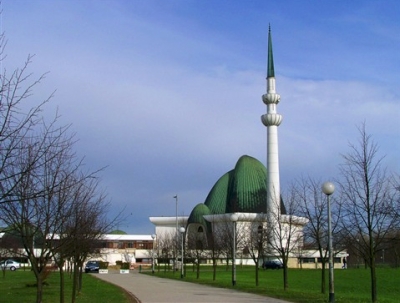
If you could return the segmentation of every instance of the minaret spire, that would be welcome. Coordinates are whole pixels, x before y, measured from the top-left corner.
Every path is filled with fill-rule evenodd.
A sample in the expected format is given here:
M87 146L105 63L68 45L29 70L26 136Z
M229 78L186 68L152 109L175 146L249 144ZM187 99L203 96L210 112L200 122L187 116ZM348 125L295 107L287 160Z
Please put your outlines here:
M273 56L272 45L271 31L271 27L269 24L268 42L268 64L267 77L275 77L274 68Z
M282 121L282 116L277 113L277 105L280 100L280 95L276 93L275 84L275 78L273 57L272 46L271 29L269 26L268 43L267 91L268 92L261 97L267 108L267 113L261 116L262 123L267 127L267 211L267 219L268 229L270 233L270 241L275 244L274 229L277 228L277 223L279 219L280 209L280 187L279 164L278 141L278 127ZM272 248L274 247L273 243Z

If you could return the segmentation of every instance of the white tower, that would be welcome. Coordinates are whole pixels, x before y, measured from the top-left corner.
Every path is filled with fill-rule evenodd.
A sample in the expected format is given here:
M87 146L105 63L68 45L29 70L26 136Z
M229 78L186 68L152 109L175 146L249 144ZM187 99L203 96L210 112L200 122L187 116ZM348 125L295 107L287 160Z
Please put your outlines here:
M269 27L268 42L268 68L267 75L267 93L262 96L263 101L267 107L267 113L261 116L262 122L267 128L267 218L268 228L272 237L274 233L272 230L275 226L274 222L278 219L280 208L280 187L279 164L278 141L278 126L281 124L282 116L278 114L276 109L280 99L280 95L276 93L272 46L271 31Z

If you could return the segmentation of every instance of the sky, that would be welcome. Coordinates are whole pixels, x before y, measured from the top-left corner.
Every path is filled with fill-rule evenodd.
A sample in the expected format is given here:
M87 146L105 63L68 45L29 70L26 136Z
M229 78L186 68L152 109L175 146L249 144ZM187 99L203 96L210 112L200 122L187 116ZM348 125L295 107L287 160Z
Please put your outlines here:
M11 71L22 66L29 55L35 55L28 70L36 77L48 72L44 81L35 88L29 102L39 102L55 92L45 114L51 116L58 110L61 124L70 124L78 140L75 146L76 153L85 159L85 168L91 170L106 167L101 173L101 186L109 194L111 218L123 209L127 218L117 226L130 234L152 234L154 229L149 216L176 216L176 201L173 196L178 195L178 215L189 215L194 206L204 202L213 185L224 174L233 168L241 155L251 155L266 164L266 129L260 118L267 110L260 97L266 92L267 46L268 29L271 25L277 93L282 96L276 110L284 119L278 129L281 185L283 191L295 180L304 176L330 181L338 176L342 155L350 152L349 145L359 139L358 127L365 122L367 131L379 147L379 154L391 172L400 173L400 5L399 1L338 0L334 1L196 0L2 0L1 28L7 37L6 56L1 68Z

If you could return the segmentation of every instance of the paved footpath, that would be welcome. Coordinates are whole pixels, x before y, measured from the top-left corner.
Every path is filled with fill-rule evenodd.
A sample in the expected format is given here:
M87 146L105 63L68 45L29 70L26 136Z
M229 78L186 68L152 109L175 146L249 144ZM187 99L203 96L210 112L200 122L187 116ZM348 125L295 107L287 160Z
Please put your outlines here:
M188 282L170 279L162 278L145 274L140 274L136 270L132 273L128 274L119 274L119 272L111 272L108 274L96 274L96 277L121 287L134 295L138 299L139 303L190 303L194 302L199 303L244 303L289 303L285 301L253 294L245 293L230 289L217 288Z

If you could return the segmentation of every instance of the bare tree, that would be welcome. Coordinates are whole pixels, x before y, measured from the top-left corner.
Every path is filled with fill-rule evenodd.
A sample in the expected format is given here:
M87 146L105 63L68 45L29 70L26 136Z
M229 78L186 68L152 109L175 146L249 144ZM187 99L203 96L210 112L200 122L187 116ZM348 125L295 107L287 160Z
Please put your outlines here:
M360 254L364 255L368 266L370 268L371 290L371 298L372 302L377 302L377 292L376 257L383 241L386 241L391 234L394 234L399 224L398 201L398 194L396 199L396 191L389 179L382 162L383 158L378 156L378 147L367 133L364 122L359 129L360 137L357 144L350 144L350 150L348 154L343 155L344 163L340 168L342 179L340 183L342 192L346 206L343 211L342 222L343 234L354 241L359 241L358 247Z
M32 137L32 132L43 124L42 118L41 114L45 105L51 99L52 94L44 100L31 106L27 101L32 95L32 90L44 80L45 74L36 79L32 79L32 74L29 73L28 69L33 56L28 56L27 60L21 68L16 69L10 73L5 70L0 72L0 203L9 202L11 198L13 189L23 181L25 177L25 173L33 167L35 163L41 161L41 154L37 154L35 158L31 158L31 163L26 167L20 167L19 171L15 169L15 161L18 161L22 150L26 145L26 139ZM6 43L4 34L0 34L0 61L3 62L5 57L4 51Z
M233 246L233 226L232 222L226 221L214 225L213 228L213 232L218 239L218 240L221 250L222 255L225 257L226 263L226 271L227 269L228 271L229 267L230 260L233 260L232 256L233 252L232 248Z
M45 249L42 258L36 258L35 245L45 245L45 234L38 228L38 224L45 224L43 217L53 212L56 203L52 196L57 189L60 176L49 178L49 170L55 169L46 164L55 163L55 158L62 157L60 153L63 145L69 145L69 138L64 136L67 127L58 128L54 127L57 117L47 127L43 121L41 113L45 104L50 100L51 96L43 101L32 106L26 101L31 97L33 89L44 79L44 74L35 80L27 70L33 56L29 56L21 69L16 69L10 73L5 70L0 72L0 202L1 222L13 229L14 233L20 237L29 258L33 266L35 275L38 281L37 301L41 302L42 292L42 285L45 267L43 265L48 256ZM0 61L4 61L5 37L1 33L0 40ZM40 206L34 211L30 206L35 205Z
M325 271L327 260L328 249L327 232L327 199L323 199L323 194L321 190L321 186L322 182L308 178L302 178L294 185L300 205L299 211L302 216L307 218L309 222L304 230L305 239L307 240L307 244L312 248L316 248L318 250L321 261L322 268L321 269L321 293L325 293L326 289L326 278Z
M75 226L84 227L91 226L85 232L98 237L110 223L106 218L102 194L98 197L97 184L90 181L96 173L82 174L82 160L78 160L73 150L74 140L68 126L58 126L58 114L47 122L42 113L47 102L51 99L52 95L41 102L29 102L32 97L33 90L44 78L45 74L34 80L27 70L33 57L29 55L23 67L10 73L5 70L0 72L0 220L20 241L24 248L25 256L29 259L37 281L37 295L36 302L42 302L43 292L43 283L49 273L47 264L58 255L61 263L71 239L67 239L68 225L74 217L77 205L82 209L83 204L91 212L96 219L92 222L79 221ZM5 36L0 34L0 61L4 61ZM83 247L84 241L74 233L73 238L76 247ZM80 212L79 220L87 214Z
M13 190L8 191L7 198L3 197L3 202L0 206L2 214L2 221L8 226L12 226L15 233L20 236L27 256L31 263L37 282L37 303L42 301L42 284L48 274L46 266L53 256L52 247L46 243L53 240L68 215L69 201L61 198L65 181L80 165L74 162L75 158L71 148L73 143L71 137L66 134L66 128L54 128L51 124L48 128L43 124L43 131L22 141L18 147L18 158L14 159L13 165L9 167L8 174L14 177L7 179L5 183ZM21 178L18 172L24 171Z
M77 294L82 289L82 271L83 263L87 258L89 254L98 253L100 241L102 236L110 231L117 224L118 216L114 219L108 218L107 214L109 205L103 192L98 188L99 184L99 180L94 173L86 175L82 174L71 176L67 185L62 192L64 198L70 202L69 208L56 239L54 239L52 246L53 250L54 259L59 269L60 275L60 302L64 302L64 265L66 260L72 260L74 269L73 274L73 287L72 302L74 302Z
M243 236L244 241L243 245L255 264L255 281L257 287L259 284L259 264L264 260L265 252L267 248L268 238L267 239L266 223L267 219L266 214L260 213L254 218L249 218L248 222L245 226L244 237Z
M157 252L158 262L156 262L160 265L160 263L164 263L164 272L171 269L170 268L170 261L174 256L173 249L174 251L175 246L176 236L175 231L173 232L165 233L161 234L157 234L156 242ZM159 272L160 271L160 267L159 265L158 268Z
M269 229L268 234L268 248L270 251L266 252L270 255L274 255L282 261L283 265L283 278L284 290L288 289L288 261L291 254L296 252L299 246L302 246L303 240L303 226L307 223L307 219L295 215L298 211L298 204L296 198L296 192L292 189L287 196L285 203L286 213L281 211L282 204L280 200L279 205L275 205L276 211L269 215L270 220L272 220L268 226ZM279 200L281 199L274 199Z
M223 244L222 243L221 239L223 239L222 235L218 234L218 230L213 231L209 234L208 241L208 247L210 251L210 256L212 260L213 268L213 279L215 282L216 278L217 270L218 260L224 256Z
M187 251L188 257L193 259L195 260L196 270L196 278L199 279L200 275L200 265L202 260L207 258L209 255L209 251L207 248L207 242L205 238L204 232L191 232L193 233L188 233L187 242L187 247L188 247Z
M82 286L82 280L83 264L89 254L94 253L99 250L99 244L103 235L109 232L118 225L121 216L119 215L112 219L108 217L109 205L103 192L98 189L99 182L99 178L84 178L83 181L77 189L71 216L69 217L67 232L66 236L70 239L70 248L74 269L74 274L72 296L72 302L75 302L76 296L81 290Z

